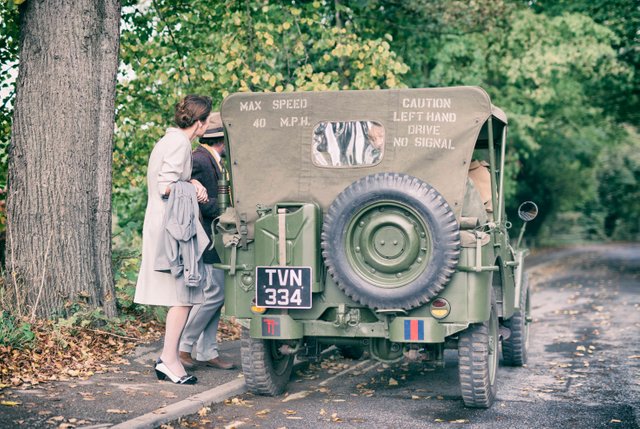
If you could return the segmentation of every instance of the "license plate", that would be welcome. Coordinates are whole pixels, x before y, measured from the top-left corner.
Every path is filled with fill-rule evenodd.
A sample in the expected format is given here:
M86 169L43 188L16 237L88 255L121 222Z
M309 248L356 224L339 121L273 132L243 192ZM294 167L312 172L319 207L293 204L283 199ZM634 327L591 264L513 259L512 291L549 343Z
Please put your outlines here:
M284 267L271 266L267 267L256 267L256 303L257 307L274 308L306 309L311 308L311 267Z

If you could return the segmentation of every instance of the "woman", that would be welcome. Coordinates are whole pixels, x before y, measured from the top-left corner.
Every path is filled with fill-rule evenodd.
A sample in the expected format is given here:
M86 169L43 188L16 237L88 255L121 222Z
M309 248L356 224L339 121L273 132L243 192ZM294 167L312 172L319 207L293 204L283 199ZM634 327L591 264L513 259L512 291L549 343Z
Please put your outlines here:
M202 136L208 127L212 103L209 97L189 95L176 105L174 118L177 128L168 128L164 137L157 142L150 156L147 175L148 199L144 222L142 239L143 245L141 267L138 279L134 301L141 304L165 306L170 307L167 314L164 343L162 353L155 366L156 376L161 380L168 378L176 384L196 384L197 378L187 374L179 359L178 350L180 337L188 317L192 305L202 302L202 287L187 287L183 278L176 278L169 272L154 271L154 265L158 252L162 252L162 239L164 232L163 221L168 197L171 191L171 185L179 181L190 182L195 188L198 202L204 202L208 200L206 189L196 180L191 180L192 165L191 156L191 140Z

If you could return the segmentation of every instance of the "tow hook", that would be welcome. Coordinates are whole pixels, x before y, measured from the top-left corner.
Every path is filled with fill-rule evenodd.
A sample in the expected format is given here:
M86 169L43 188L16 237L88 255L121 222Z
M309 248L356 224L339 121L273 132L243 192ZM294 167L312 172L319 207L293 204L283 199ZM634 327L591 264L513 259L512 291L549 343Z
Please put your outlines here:
M339 304L337 311L336 318L332 325L339 328L344 328L347 326L353 327L357 326L360 322L360 310L356 308L350 309L347 310L347 306L344 304Z

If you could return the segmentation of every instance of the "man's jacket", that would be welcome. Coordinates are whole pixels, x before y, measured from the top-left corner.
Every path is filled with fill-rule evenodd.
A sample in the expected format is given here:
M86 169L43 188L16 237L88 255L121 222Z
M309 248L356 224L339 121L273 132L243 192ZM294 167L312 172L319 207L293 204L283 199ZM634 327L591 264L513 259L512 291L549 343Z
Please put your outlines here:
M198 180L207 190L209 200L205 203L200 203L200 210L202 217L202 223L208 237L212 238L212 227L215 218L219 216L217 186L221 173L213 156L208 150L199 144L194 150L192 154L192 179ZM205 263L210 264L220 262L220 258L211 244L205 251L203 258Z

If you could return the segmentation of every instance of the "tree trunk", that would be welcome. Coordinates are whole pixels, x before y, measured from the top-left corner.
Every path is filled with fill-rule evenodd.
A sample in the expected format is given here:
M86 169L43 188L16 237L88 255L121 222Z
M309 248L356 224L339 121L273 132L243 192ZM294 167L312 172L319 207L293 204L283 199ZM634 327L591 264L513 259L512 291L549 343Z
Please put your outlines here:
M116 316L116 309L111 260L111 175L116 75L118 64L120 5L119 0L28 0L21 6L20 15L21 36L19 65L10 150L7 207L7 244L5 296L15 314L48 317L63 309L65 303L81 300L93 307L102 307L107 316Z

